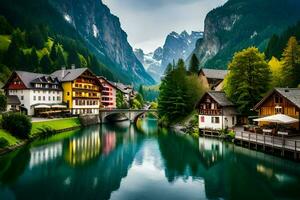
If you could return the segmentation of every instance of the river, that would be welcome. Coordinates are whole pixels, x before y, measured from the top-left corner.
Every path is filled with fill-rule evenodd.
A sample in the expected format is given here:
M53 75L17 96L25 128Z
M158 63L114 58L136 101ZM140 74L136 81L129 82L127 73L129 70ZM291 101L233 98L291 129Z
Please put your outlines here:
M300 199L300 164L232 145L213 139L200 138L199 140L173 133L167 130L158 128L156 120L152 119L145 119L138 123L138 129L127 122L123 122L110 125L93 126L76 131L62 134L38 141L0 158L0 199L6 200L21 199L35 200L60 199L119 199L132 200L139 199L143 200L152 199L158 200L163 199L251 199Z

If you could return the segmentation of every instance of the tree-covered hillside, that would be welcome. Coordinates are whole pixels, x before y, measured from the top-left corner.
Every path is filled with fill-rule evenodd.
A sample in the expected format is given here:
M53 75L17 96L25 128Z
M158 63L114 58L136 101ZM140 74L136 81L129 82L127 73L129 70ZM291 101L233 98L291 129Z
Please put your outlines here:
M63 66L69 66L74 64L78 67L87 67L93 70L95 73L103 75L110 79L114 79L114 77L110 71L101 63L99 63L97 59L89 50L85 48L83 44L73 39L62 35L54 34L50 31L48 26L43 25L35 26L29 30L17 28L13 26L7 21L5 17L1 16L0 17L0 82L5 82L10 72L14 70L24 70L32 72L45 73L50 73L61 68Z
M299 13L300 4L300 0L229 0L226 4L211 11L207 16L205 22L205 31L203 41L199 42L194 52L205 66L211 68L226 68L234 53L248 47L253 46L258 47L260 51L264 51L268 43L270 37L275 33L280 33L290 25L295 24L300 18L300 11Z

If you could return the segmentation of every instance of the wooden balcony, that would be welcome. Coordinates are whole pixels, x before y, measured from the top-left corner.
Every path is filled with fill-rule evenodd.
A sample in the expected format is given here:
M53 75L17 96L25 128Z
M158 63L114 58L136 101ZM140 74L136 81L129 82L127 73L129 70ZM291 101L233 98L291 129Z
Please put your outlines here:
M218 116L222 115L222 110L220 109L200 109L199 112L200 115L207 115Z

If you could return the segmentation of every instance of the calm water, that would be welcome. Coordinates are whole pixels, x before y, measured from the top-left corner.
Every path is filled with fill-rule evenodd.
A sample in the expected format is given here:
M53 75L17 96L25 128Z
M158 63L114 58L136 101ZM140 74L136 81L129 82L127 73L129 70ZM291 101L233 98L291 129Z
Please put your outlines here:
M165 130L159 130L156 125L156 121L148 119L139 124L139 128L135 128L127 122L112 125L94 126L76 132L55 136L46 140L36 142L27 147L0 158L0 200L21 199L37 200L48 199L126 199L131 200L140 199L144 200L151 199L248 199L300 199L300 164L295 163L245 149L210 139L203 139L195 140L189 137L169 133Z

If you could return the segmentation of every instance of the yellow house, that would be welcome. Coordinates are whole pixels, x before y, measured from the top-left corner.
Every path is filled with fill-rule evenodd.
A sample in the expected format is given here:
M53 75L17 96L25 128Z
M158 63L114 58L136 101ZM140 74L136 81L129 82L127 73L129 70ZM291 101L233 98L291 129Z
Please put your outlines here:
M72 67L72 69L66 69L64 68L55 72L51 74L57 77L62 84L63 92L63 100L68 106L72 114L99 114L99 110L101 102L101 90L102 86L97 77L87 68L78 68Z

